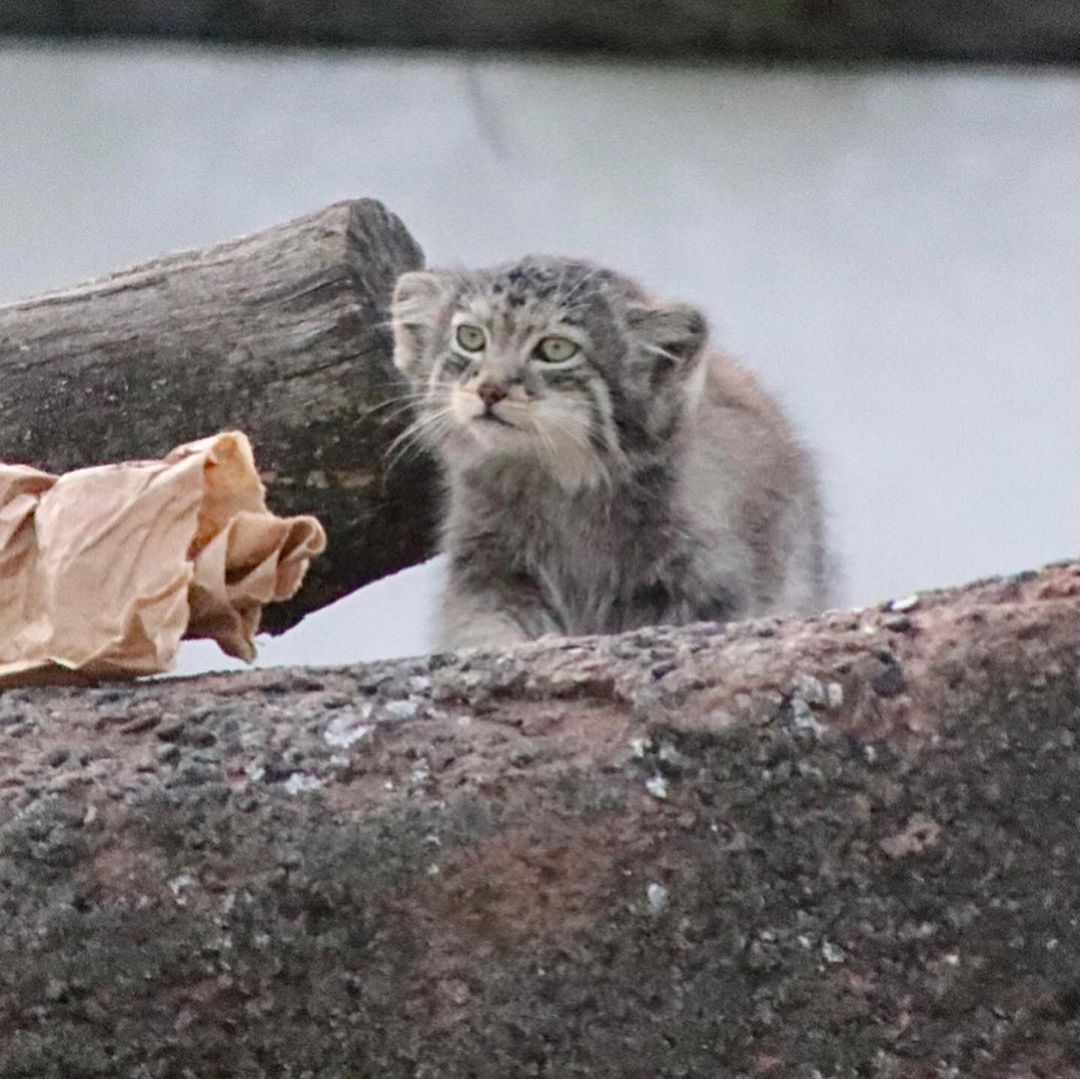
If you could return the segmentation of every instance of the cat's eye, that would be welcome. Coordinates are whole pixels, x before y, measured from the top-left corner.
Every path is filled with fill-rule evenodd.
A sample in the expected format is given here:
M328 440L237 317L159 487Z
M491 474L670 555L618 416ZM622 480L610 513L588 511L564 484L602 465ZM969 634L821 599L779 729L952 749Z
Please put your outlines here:
M572 358L579 351L579 346L568 338L557 336L550 336L542 339L537 345L534 351L534 355L545 362L554 363L564 362Z
M483 330L476 326L463 323L456 328L456 340L458 345L469 352L477 352L483 349L486 339Z

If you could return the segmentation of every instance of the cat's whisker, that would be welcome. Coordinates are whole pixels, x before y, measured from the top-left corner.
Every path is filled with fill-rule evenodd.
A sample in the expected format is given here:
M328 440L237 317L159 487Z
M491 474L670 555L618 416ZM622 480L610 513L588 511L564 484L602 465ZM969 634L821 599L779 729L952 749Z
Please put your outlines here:
M383 426L391 424L402 416L409 413L415 413L417 410L417 406L428 400L427 396L411 402L400 404L394 409L378 417L378 422Z
M567 272L569 268L569 263L564 263L560 268L560 272L557 284L555 290L555 301L558 303L563 303L564 299L562 291L565 285Z
M452 413L447 405L427 415L418 417L393 440L387 450L385 474L388 475L399 462L415 449L419 448L425 438L442 434L445 425L447 429L452 421Z
M600 266L593 266L582 276L566 295L558 297L558 301L564 306L568 306L576 294L588 284L592 282L602 271Z
M681 357L660 346L645 342L639 342L639 347L644 351L648 353L668 360L675 365L682 365L685 361L685 357Z
M554 468L558 463L558 458L557 449L554 440L546 428L545 424L541 422L533 425L533 432L540 438L542 454L548 457L550 465Z
M414 453L419 451L422 447L423 443L421 439L415 439L399 448L395 453L387 458L384 469L383 476L385 483L393 473L394 469L401 463L406 460Z
M404 411L427 399L430 395L426 392L412 392L391 398L365 410L362 418L368 418L395 406L395 411L390 415L395 415L399 412ZM384 420L388 417L380 417Z
M393 452L398 444L426 431L428 427L436 424L449 414L449 406L444 405L426 414L421 414L415 419L393 440L388 448L388 452Z
M606 462L597 452L587 433L583 431L577 418L556 412L548 415L543 423L537 425L537 430L549 450L550 462L554 469L565 463L568 448L576 457L581 468L599 476L605 487L612 487L613 478ZM556 437L562 442L561 446L557 444Z

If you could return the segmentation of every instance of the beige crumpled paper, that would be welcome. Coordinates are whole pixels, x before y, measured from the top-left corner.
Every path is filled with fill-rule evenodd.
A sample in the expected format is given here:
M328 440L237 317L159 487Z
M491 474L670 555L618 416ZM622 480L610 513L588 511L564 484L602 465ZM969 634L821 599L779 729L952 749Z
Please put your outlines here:
M325 549L325 532L315 517L278 518L268 510L248 439L240 432L229 432L178 447L161 461L131 462L79 470L56 477L22 465L0 465L0 685L82 682L165 672L171 668L182 638L214 638L229 655L251 660L263 604L289 598L298 590L311 559Z

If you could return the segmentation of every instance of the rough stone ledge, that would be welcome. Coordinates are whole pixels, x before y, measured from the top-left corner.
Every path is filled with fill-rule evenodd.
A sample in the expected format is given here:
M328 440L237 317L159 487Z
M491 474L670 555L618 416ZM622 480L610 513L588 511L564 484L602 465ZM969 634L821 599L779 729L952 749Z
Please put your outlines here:
M80 690L9 691L0 695L0 1075L7 1077L311 1076L321 1077L1080 1076L1080 562L802 623L765 622L650 630L613 638L544 642L501 655L443 656L347 668L272 671Z

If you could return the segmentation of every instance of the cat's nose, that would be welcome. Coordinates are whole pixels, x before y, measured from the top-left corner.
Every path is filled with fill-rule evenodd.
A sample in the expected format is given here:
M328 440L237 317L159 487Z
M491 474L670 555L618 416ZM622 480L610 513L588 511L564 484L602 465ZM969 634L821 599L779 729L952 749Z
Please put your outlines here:
M490 408L507 397L508 391L506 387L499 383L488 381L484 381L477 386L476 393L488 408Z

